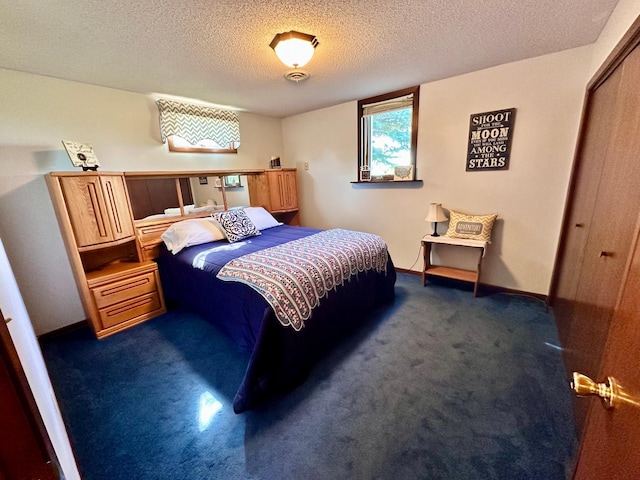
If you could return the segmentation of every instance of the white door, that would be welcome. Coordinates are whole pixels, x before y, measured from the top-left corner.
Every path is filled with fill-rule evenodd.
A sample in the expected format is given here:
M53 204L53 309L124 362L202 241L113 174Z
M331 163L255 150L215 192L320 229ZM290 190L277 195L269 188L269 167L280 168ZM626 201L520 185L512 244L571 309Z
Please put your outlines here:
M81 480L65 427L52 387L40 348L1 240L0 241L0 307L6 320L11 319L7 325L10 334L31 389L64 475L67 480Z

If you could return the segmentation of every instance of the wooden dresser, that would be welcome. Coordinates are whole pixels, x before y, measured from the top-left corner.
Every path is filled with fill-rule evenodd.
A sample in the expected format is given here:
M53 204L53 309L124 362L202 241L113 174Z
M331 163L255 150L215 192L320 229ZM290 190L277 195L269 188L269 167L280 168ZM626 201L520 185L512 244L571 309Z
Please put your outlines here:
M123 172L90 172L51 172L46 177L48 185L85 312L97 337L101 338L166 312L157 266L154 261L144 261L136 237L130 202Z

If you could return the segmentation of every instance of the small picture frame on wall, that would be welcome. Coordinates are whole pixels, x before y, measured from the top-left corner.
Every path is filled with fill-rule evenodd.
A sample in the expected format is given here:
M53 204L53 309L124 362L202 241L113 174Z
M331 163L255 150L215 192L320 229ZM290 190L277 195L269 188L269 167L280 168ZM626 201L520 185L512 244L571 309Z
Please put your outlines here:
M276 169L281 168L281 166L280 157L274 157L272 156L269 164L271 169Z
M394 166L394 181L409 181L413 180L413 165L408 165L404 166Z
M237 188L242 187L240 175L231 175L229 176L225 176L224 178L224 182L225 188Z
M227 188L238 188L242 187L241 179L240 175L230 175L223 177L224 187ZM222 188L221 178L216 176L214 184L216 188Z

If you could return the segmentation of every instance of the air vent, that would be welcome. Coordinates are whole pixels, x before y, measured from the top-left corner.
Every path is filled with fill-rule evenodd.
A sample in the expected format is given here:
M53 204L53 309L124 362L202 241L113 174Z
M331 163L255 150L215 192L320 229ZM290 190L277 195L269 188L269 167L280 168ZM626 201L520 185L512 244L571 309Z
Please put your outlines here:
M290 70L284 73L284 78L291 81L298 83L298 82L303 81L309 78L310 74L307 72L303 70L297 69L293 69L295 70Z

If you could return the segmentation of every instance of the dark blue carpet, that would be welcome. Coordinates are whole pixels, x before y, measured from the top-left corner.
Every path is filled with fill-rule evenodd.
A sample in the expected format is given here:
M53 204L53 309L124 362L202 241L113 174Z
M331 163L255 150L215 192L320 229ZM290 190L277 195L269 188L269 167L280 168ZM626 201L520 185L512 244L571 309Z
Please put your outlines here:
M476 298L466 290L437 285L421 286L419 277L399 273L394 303L376 311L363 327L332 350L301 387L241 416L234 414L230 405L247 363L249 355L239 351L211 325L193 315L177 310L99 342L86 327L42 341L42 349L84 479L465 479L565 479L570 474L576 443L570 398L553 317L543 302L529 297L499 294Z

